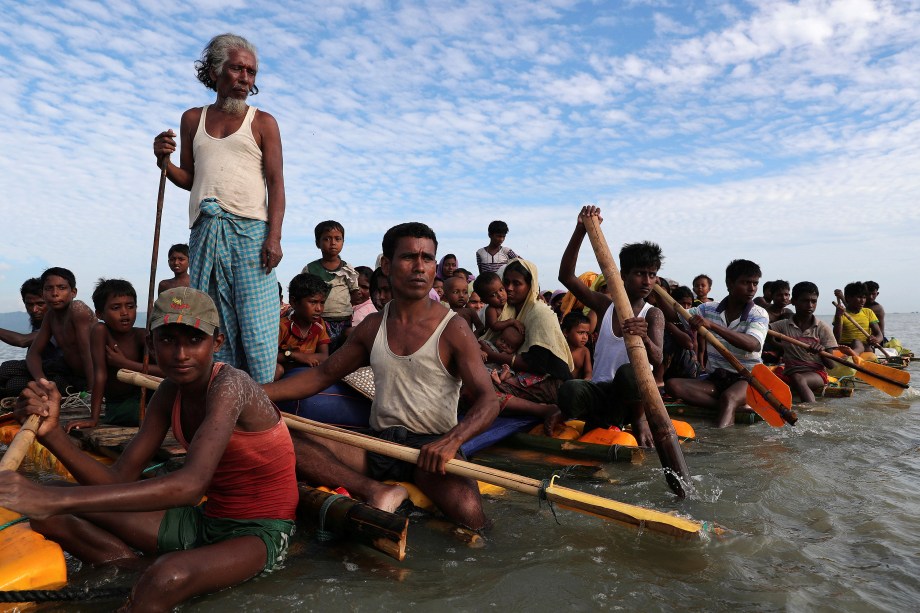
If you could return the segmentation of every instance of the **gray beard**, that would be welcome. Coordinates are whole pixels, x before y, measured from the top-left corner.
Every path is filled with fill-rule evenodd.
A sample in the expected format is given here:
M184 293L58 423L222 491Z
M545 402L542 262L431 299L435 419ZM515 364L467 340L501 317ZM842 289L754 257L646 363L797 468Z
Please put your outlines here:
M246 113L248 106L245 99L231 98L224 98L222 102L218 106L219 109L224 112L231 115L242 115Z

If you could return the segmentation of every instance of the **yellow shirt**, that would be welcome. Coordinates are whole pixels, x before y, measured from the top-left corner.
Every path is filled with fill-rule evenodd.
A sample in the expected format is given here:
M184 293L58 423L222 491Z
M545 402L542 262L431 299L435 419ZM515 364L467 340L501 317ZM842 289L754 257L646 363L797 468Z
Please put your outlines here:
M855 326L850 321L846 316L843 316L840 342L846 344L856 340L864 341L868 338ZM874 323L878 324L878 319L874 312L869 307L864 307L857 313L847 312L862 328L871 333L870 324Z

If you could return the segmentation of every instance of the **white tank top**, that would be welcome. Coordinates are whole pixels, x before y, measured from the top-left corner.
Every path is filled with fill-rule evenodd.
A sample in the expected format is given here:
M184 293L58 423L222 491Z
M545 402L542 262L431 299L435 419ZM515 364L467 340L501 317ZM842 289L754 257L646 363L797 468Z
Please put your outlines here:
M615 315L615 306L611 304L604 315L596 345L592 380L596 382L611 381L620 367L629 362L629 358L624 338L614 334L612 327L612 319ZM645 318L646 314L653 306L646 302L637 317Z
M202 110L198 127L193 140L194 175L189 204L189 227L193 226L199 215L199 203L206 198L214 198L218 200L222 209L241 217L267 221L267 198L262 153L252 134L252 122L256 111L256 107L249 107L241 126L235 133L220 139L208 135L205 128L208 107L204 106Z
M418 351L408 356L399 356L391 351L388 344L386 325L391 302L385 305L381 322L370 354L370 364L374 373L375 391L369 422L370 428L380 430L393 426L403 426L415 434L443 434L457 425L457 410L461 381L450 374L441 361L438 350L439 340L444 329L455 313L449 310L429 338Z

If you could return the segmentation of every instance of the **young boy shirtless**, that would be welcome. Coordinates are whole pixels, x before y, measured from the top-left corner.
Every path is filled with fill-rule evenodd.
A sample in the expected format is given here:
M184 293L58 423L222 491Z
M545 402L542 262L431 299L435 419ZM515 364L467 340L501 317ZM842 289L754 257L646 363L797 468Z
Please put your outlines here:
M694 329L705 327L721 338L728 349L749 369L761 362L761 354L769 323L766 310L753 303L761 275L759 265L747 260L733 260L726 269L727 297L720 302L705 303L689 310L692 317L689 323ZM717 427L727 427L733 423L735 410L745 405L748 384L722 355L716 352L710 352L707 359L705 379L674 378L666 380L665 386L668 393L693 405L718 408Z
M292 532L298 497L291 437L277 409L247 373L214 362L214 353L224 339L217 329L218 312L208 295L189 288L176 288L162 293L153 308L150 343L166 379L152 397L142 426L115 464L108 468L77 449L59 425L60 394L48 381L33 382L19 400L19 411L43 416L37 437L72 472L80 487L43 487L10 470L0 473L0 504L30 517L32 527L86 563L100 564L137 559L139 550L146 556L157 556L136 582L126 608L167 611L191 597L229 587L275 567L283 558ZM188 453L183 467L169 475L137 481L161 444L170 428Z
M772 283L771 292L771 301L766 309L771 323L788 318L792 316L792 312L787 309L792 301L789 282L784 280L777 280Z
M117 380L117 371L122 368L139 371L143 368L144 347L147 334L144 328L134 327L137 311L135 290L129 282L121 279L100 279L92 295L96 317L102 321L94 324L90 336L90 341L94 375L90 419L74 421L67 424L66 431L97 426L104 397L107 412L101 423L124 426L138 426L141 391L135 386ZM154 363L148 366L148 373L162 377L162 372Z
M601 223L600 208L588 205L580 211L575 229L563 255L559 271L559 280L584 305L597 312L600 322L591 382L574 379L565 382L559 390L558 399L559 408L566 418L584 419L586 430L631 422L633 433L641 447L653 447L653 438L646 419L643 401L626 349L625 334L638 335L643 341L651 368L662 363L664 320L662 312L646 301L657 279L663 257L658 246L649 242L624 245L619 254L621 275L632 310L621 326L611 296L588 288L574 275L578 254L587 231L583 222L590 217Z
M581 379L591 381L593 372L591 355L586 346L590 336L590 323L588 317L578 311L573 311L566 315L561 322L561 327L572 354L575 367L572 373L572 379Z
M174 278L161 280L158 285L158 294L168 289L179 287L190 287L190 276L188 272L190 260L189 259L189 246L186 244L176 244L171 246L168 252L168 264L170 269L174 274Z
M467 306L468 298L468 282L464 279L454 276L444 279L444 300L447 302L448 306L469 324L473 330L476 336L480 336L485 330L484 325L477 312Z
M878 283L873 281L866 281L865 283L868 294L865 306L873 311L877 318L880 331L884 342L888 339L885 338L885 311L882 305L876 301L879 294L880 287Z
M43 296L48 307L37 335L28 350L26 360L30 375L35 380L48 378L52 373L46 373L41 355L52 341L61 351L62 361L60 372L71 391L86 390L91 392L93 379L93 368L90 350L90 330L97 320L89 307L81 301L74 300L77 294L75 278L71 271L56 266L44 271L40 277L43 284Z

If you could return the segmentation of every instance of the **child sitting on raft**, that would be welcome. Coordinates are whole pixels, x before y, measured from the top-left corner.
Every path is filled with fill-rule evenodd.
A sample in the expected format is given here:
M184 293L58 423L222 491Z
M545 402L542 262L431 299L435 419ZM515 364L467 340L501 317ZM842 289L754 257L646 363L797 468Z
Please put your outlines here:
M580 312L574 310L564 317L561 323L561 328L570 349L575 367L572 372L572 379L591 380L593 372L591 355L587 347L591 332L589 318Z
M90 419L70 422L66 428L67 433L74 429L97 426L104 398L106 412L101 421L105 424L133 427L138 425L140 405L140 388L117 380L117 371L122 368L137 371L142 371L145 344L147 333L144 328L134 327L137 312L136 293L132 285L127 281L119 279L100 279L92 295L96 317L102 320L94 325L90 334L90 341L94 375ZM149 364L147 372L158 377L163 374L156 364Z
M768 316L771 323L783 319L791 317L793 313L788 308L791 302L790 285L788 281L782 280L777 280L772 283L771 292L772 299L767 309Z
M792 301L796 313L791 317L771 323L770 329L795 339L809 344L809 348L805 349L776 338L776 343L782 354L783 366L774 371L777 376L787 383L803 402L815 402L815 391L823 389L828 383L827 368L833 368L834 362L815 355L820 351L832 351L838 344L829 325L817 319L814 315L819 295L818 287L813 283L805 281L796 284L792 290Z
M372 301L371 297L370 282L373 272L369 267L363 266L358 266L354 268L358 274L358 291L352 294L352 305L353 309L352 324L353 329L368 315L377 311Z
M288 314L281 317L279 328L278 354L275 380L279 379L290 368L301 366L316 366L329 357L329 346L331 341L322 317L329 287L320 277L307 273L301 273L293 278L289 286L289 299L292 307Z
M31 383L18 400L19 418L33 413L44 418L37 431L39 441L69 469L80 485L76 487L52 487L36 484L14 471L0 471L0 505L29 516L32 529L61 544L64 549L87 564L135 561L141 556L155 558L137 580L125 608L167 611L190 598L238 584L282 563L293 531L298 495L292 439L279 413L263 391L245 372L214 361L213 355L225 338L218 330L218 313L209 295L189 288L175 288L162 293L154 306L150 327L151 347L166 378L152 397L139 431L113 466L103 465L79 449L59 426L60 392L46 380ZM163 476L138 480L170 430L187 451L184 467Z
M882 335L877 317L872 309L865 306L868 296L868 290L863 282L854 282L846 285L843 292L835 290L838 301L835 305L836 311L833 320L833 332L840 345L844 345L851 348L858 354L868 351L873 344L880 344L882 340ZM858 326L853 324L844 314L846 311ZM859 328L871 333L868 337ZM840 302L845 302L845 308L841 306Z
M766 310L753 303L761 275L760 267L752 261L740 259L731 262L726 269L726 283L729 295L720 302L705 303L690 309L691 319L689 323L694 329L705 327L724 340L724 344L746 368L750 369L761 362L761 353L769 323ZM707 357L706 372L701 379L677 378L668 379L665 383L666 390L672 397L679 398L693 405L718 409L717 427L726 427L733 424L735 411L746 404L747 382L721 354L711 351Z
M507 363L498 364L488 361L489 352L514 355L524 342L524 334L516 327L511 326L504 329L494 343L487 340L480 340L482 358L493 382L498 385L511 378L516 374Z
M519 320L512 318L501 321L500 319L507 303L507 293L501 278L495 272L487 272L480 275L474 282L474 289L481 298L485 306L480 312L481 317L485 325L485 332L491 331L497 336L505 329L511 326L518 327L519 332L524 333L524 327Z
M467 306L468 296L468 284L466 280L455 275L444 280L444 300L452 310L469 324L477 337L481 335L484 331L484 325L477 312Z

